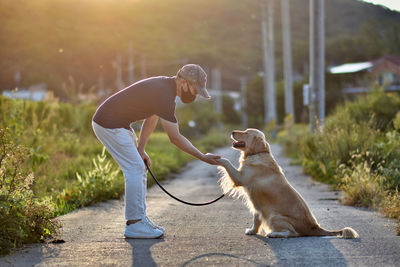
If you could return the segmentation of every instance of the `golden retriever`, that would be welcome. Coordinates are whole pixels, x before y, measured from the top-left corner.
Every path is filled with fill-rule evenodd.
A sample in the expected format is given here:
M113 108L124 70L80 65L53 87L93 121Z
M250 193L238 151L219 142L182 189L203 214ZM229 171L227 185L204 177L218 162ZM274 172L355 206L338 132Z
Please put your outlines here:
M271 153L270 147L263 133L256 129L248 129L244 131L233 131L231 137L234 141L232 147L241 151L240 166L237 170L228 159L222 158L218 160L222 177L220 181L223 191L237 197L244 197L248 206L253 214L253 225L250 229L246 229L246 234L251 235L257 234L262 226L269 238L282 238L306 236L337 236L345 238L358 238L357 232L351 228L347 227L340 230L333 231L322 229L311 212L305 201L301 196L289 183L284 174Z

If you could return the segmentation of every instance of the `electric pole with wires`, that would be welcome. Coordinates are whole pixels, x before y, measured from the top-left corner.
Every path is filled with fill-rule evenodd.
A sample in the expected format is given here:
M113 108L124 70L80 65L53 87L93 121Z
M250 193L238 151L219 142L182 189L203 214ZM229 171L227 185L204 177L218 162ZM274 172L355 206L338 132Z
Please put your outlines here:
M310 75L309 79L310 89L309 116L311 133L316 130L317 120L320 126L324 126L325 114L325 51L324 44L325 40L324 37L325 33L324 16L324 0L310 0Z
M282 29L283 45L284 67L285 92L285 112L286 116L290 116L291 123L295 122L294 121L294 111L293 90L293 86L292 63L291 43L290 24L290 9L289 0L281 0L281 7Z
M271 133L273 136L276 134L275 125L277 121L276 107L275 84L275 70L274 63L275 65L274 54L274 29L273 0L261 1L261 19L262 45L263 53L264 75L264 96L265 118L265 123L268 124L272 131ZM268 15L268 20L266 19L266 12Z

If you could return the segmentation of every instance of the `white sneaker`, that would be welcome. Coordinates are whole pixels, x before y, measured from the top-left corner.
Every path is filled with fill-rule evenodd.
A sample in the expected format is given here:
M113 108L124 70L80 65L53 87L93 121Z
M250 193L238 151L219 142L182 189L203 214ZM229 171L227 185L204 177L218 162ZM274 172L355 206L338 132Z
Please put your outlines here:
M127 225L125 230L124 235L127 238L141 238L145 239L150 238L148 239L154 238L158 238L162 236L163 235L163 231L154 227L144 219L133 224Z
M162 227L155 224L146 216L145 215L145 220L152 226L155 228L159 229L160 230L164 233L165 231L166 230Z

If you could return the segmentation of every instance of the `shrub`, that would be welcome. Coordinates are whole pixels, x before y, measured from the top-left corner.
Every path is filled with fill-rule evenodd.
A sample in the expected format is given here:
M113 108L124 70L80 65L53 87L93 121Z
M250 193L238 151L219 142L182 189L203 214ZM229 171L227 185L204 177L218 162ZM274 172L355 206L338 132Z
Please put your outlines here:
M284 130L279 132L277 137L277 141L282 144L284 149L284 153L294 159L296 163L301 164L301 151L300 146L305 137L309 134L309 125L292 125L294 126L288 125L290 126L285 126Z
M400 220L400 195L398 189L393 192L388 194L384 197L383 202L380 208L386 214L390 217L393 218Z
M197 102L197 101L188 105L184 105L178 106L177 111L176 110L178 121L179 119L180 130L185 136L190 137L198 137L205 134L212 128L216 126L219 120L219 119L213 111L212 103L202 101Z
M8 253L12 249L20 246L25 243L36 242L40 241L55 235L60 225L57 221L51 220L51 211L46 204L38 200L34 195L32 191L32 186L34 182L34 174L26 169L26 164L29 154L29 150L21 145L15 144L10 137L9 129L0 129L0 226L0 254Z
M371 167L375 170L376 164L386 160L387 164L391 162L397 162L398 150L398 144L395 131L393 131L396 113L400 110L400 98L393 95L388 95L379 90L375 90L365 98L361 98L354 102L348 102L336 109L335 113L327 118L325 126L322 130L314 134L307 135L301 144L303 165L306 171L318 179L322 181L333 183L340 183L341 181L337 176L337 168L342 164L347 164L355 151L364 155L369 151L370 162L376 162ZM393 179L398 179L397 176Z
M342 112L348 113L350 117L354 119L357 123L365 121L370 121L373 128L381 131L385 131L393 129L393 120L400 109L400 99L397 95L389 94L385 93L383 89L378 87L375 87L372 92L365 97L358 98L355 102L351 103L347 103L344 107L342 105L337 111L336 109L336 114Z
M346 204L365 207L369 207L378 208L380 204L384 198L387 192L384 188L384 183L385 177L377 173L373 172L367 162L362 163L358 163L348 168L342 168L342 173L340 173L342 181L342 189L346 192L345 203Z
M322 132L308 135L301 143L303 165L306 171L318 179L325 182L334 183L341 182L337 179L336 171L340 164L347 164L351 157L352 152L357 150L362 151L367 151L372 145L376 137L379 133L369 127L368 123L364 122L357 124L347 115L341 114L346 116L327 119L326 126Z
M279 140L285 144L285 151L294 152L300 146L301 152L300 157L304 170L318 180L330 183L346 192L345 203L359 206L370 207L380 210L389 216L400 220L400 199L399 195L400 181L400 97L392 94L386 94L382 90L375 88L372 93L353 102L347 102L336 108L335 112L326 119L325 127L312 134L305 131L300 133L289 129L279 135ZM400 235L400 223L397 231Z

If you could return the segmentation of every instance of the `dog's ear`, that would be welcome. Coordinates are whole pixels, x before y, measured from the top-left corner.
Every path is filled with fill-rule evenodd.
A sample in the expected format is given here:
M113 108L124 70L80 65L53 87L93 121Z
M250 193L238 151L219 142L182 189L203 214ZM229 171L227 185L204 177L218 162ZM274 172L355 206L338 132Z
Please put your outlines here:
M249 146L245 146L248 148L248 153L256 153L266 151L267 151L269 154L270 150L268 143L262 137L258 136L253 136Z
M264 148L267 153L270 153L270 146L268 142L264 139L262 140L264 144Z

